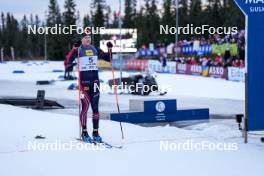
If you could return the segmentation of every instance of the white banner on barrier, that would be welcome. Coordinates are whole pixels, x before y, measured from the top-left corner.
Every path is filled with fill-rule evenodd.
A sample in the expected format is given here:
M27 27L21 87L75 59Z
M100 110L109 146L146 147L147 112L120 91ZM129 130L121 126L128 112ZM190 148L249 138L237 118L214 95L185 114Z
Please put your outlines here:
M176 74L176 62L167 62L167 66L164 68L163 72Z
M228 80L235 81L245 81L245 69L243 68L232 67L228 67Z
M148 69L156 72L160 72L161 71L161 67L162 67L160 62L156 60L149 60L148 63Z
M176 74L176 62L167 62L167 63L166 67L162 67L162 66L161 62L154 60L149 60L148 63L148 67L151 71L152 70L156 72L163 73L171 73Z

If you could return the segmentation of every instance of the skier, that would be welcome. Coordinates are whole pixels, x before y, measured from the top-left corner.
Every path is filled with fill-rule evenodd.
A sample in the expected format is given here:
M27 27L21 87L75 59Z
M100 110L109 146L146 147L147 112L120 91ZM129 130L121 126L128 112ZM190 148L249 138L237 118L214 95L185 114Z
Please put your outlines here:
M65 80L72 80L75 78L70 74L73 70L73 68L76 64L75 65L74 61L77 57L78 52L77 52L79 45L80 47L81 42L79 41L78 41L74 43L73 46L72 50L68 53L65 60L64 61L65 72L64 76Z
M80 115L80 120L82 131L81 137L84 142L102 142L102 138L100 137L98 129L99 129L99 111L98 107L99 103L100 92L99 88L100 84L97 65L98 58L102 59L106 61L110 62L110 53L105 53L100 49L92 45L91 44L91 35L84 34L81 41L82 43L78 50L78 54L79 74L80 78L79 79L79 88L81 96L81 107L82 107ZM87 112L90 104L93 112L92 119L93 126L92 139L89 135L87 131ZM107 45L108 48L112 48L113 44L110 42L108 42Z

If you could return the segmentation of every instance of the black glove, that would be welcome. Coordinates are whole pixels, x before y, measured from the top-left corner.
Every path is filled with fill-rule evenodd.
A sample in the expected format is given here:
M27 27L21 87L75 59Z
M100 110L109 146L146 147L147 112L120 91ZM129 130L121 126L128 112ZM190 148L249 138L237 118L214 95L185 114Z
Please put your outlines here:
M108 48L112 48L113 46L114 45L110 42L107 42L107 46Z

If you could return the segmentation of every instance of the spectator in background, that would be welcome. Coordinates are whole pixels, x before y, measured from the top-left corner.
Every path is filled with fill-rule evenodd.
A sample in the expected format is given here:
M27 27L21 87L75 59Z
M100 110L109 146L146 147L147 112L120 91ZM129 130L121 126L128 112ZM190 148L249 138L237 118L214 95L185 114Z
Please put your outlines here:
M236 60L233 60L233 66L236 67L240 67L240 63L238 59L234 59Z
M78 56L77 52L78 48L81 44L81 41L78 41L74 43L73 46L72 50L68 53L64 61L64 66L65 70L64 77L65 80L71 80L75 79L71 73L72 73L73 69L73 67L77 64L73 62Z
M219 63L223 62L223 56L222 58L221 53L218 53L218 54L215 59L215 61Z
M227 60L231 59L230 47L229 49L228 47L225 51L224 58L225 63Z
M190 61L191 66L192 65L196 65L197 63L194 57L192 57Z
M244 60L241 59L240 62L240 68L244 68L245 67L245 63Z
M215 59L215 63L216 61L215 66L223 66L223 58L219 52Z
M237 49L239 50L239 54L238 54L240 59L245 60L245 47L243 46L241 46Z
M238 37L238 42L237 40L238 46L238 54L240 59L245 60L245 32L243 31L241 31Z
M191 62L191 58L189 56L186 61L186 64L190 64Z
M185 61L184 57L179 57L181 58L177 58L176 61L176 62L181 63L185 63Z
M208 59L204 57L205 58L201 58L201 62L202 66L207 66L208 64Z
M207 65L209 66L213 66L214 62L213 62L212 58L208 58L208 62Z
M224 65L224 67L231 67L232 65L232 58L228 58L230 59L227 59Z
M160 58L160 60L162 67L163 72L164 71L166 66L167 66L167 54L165 53L163 53Z
M217 34L209 35L209 40L201 37L192 37L191 40L179 40L177 47L179 47L178 56L181 56L176 58L176 51L174 47L174 50L165 59L163 55L166 51L166 46L163 42L158 48L160 49L160 61L162 66L167 65L167 59L173 58L177 63L186 64L209 66L213 66L230 67L232 66L237 67L245 67L244 61L245 57L245 31L240 31L240 32L229 34L231 35L221 36ZM215 53L212 53L212 46L210 47L209 45L214 44L224 44L224 43L228 44L233 43L237 44L237 48L238 52L237 55L232 56L230 47L226 48L224 53L218 53L215 57ZM209 46L203 46L207 45ZM199 50L198 48L199 45Z

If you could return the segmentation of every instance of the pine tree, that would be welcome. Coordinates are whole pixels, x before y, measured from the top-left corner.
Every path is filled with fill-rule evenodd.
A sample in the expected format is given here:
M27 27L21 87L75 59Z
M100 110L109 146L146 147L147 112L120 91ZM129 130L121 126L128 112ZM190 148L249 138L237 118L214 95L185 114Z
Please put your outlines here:
M5 26L6 28L5 32L6 42L5 49L8 56L11 57L11 54L10 47L14 47L16 52L16 50L15 41L18 33L19 31L18 25L19 26L17 21L13 16L12 14L8 13L7 12L6 18L6 22Z
M118 12L114 11L113 16L113 21L111 27L114 28L118 28Z
M28 35L28 49L27 49L31 59L32 58L34 58L32 57L37 55L37 46L38 48L37 41L37 36L38 38L37 34L35 35L34 35L30 34L32 35ZM33 14L30 14L30 15L29 25L33 25L31 26L35 25Z
M145 19L143 13L144 10L142 6L139 12L136 17L135 23L135 27L137 30L137 47L141 47L145 42L145 38L144 34L145 26L144 28L145 23Z
M202 5L202 4L201 0L191 0L190 5L189 20L190 22L196 26L200 26L202 24L201 21Z
M61 17L58 4L57 1L58 0L50 0L50 3L48 7L49 8L48 11L47 25L49 26L60 23L61 21Z
M1 14L1 26L4 31L5 28L5 17L3 11Z
M3 46L2 39L2 29L0 25L0 51Z
M36 50L35 57L43 57L44 55L44 36L39 34L38 35L37 33L36 38L34 42L36 42L32 44L35 45L36 45ZM41 22L37 14L36 16L35 14L34 25L36 25L37 28L41 26Z
M126 28L134 28L135 26L136 11L136 7L137 1L135 0L125 0L125 8L124 12L125 12L123 23L123 27Z
M221 9L221 5L219 0L208 0L208 4L206 8L203 12L204 16L203 15L203 20L202 20L205 24L205 22L210 25L215 27L223 25L222 24L222 19L220 13Z
M111 14L111 7L108 5L106 8L105 20L105 24L106 28L109 28L110 26L110 22L111 18L110 20Z
M65 42L63 42L63 38L60 37L62 36L57 35L53 35L49 34L48 36L47 34L47 50L48 58L49 58L53 60L60 60L64 59L66 53L66 49ZM56 0L50 0L49 9L48 11L47 26L53 27L56 23L57 25L61 24L61 16L58 4Z
M233 0L225 0L225 5L223 5L223 8L222 8L220 13L223 15L223 26L237 26L240 30L245 28L245 17L241 10L239 8L235 3Z
M31 35L28 35L27 32L27 27L30 23L27 18L25 14L22 19L20 24L21 26L21 30L20 34L17 38L17 46L15 48L17 52L17 56L27 58L32 58L30 51L32 49L30 43L30 39Z
M83 27L89 27L91 25L90 16L88 14L84 16L83 21Z
M63 20L64 26L70 27L68 26L72 25L76 25L77 15L76 8L75 10L76 5L74 1L75 0L66 0L64 5L65 11L63 13ZM78 36L75 34L65 34L64 37L65 41L65 45L66 45L68 50L72 49L71 48L71 45L74 43L75 39Z
M151 0L151 2L148 1L150 0L146 0L146 15L145 22L146 20L145 26L145 30L147 38L146 42L147 44L152 43L158 43L160 38L159 34L160 20L159 16L157 12L156 0Z
M176 21L171 8L172 8L172 0L164 0L163 5L163 12L161 22L162 25L164 26L169 25L167 26L171 27L175 26L175 21ZM174 41L174 37L175 39L174 35L169 35L167 36L162 38L164 43L166 44L173 43Z
M143 45L148 46L149 43L158 43L160 38L159 34L159 30L160 20L157 11L156 1L154 0L145 0L145 2L144 7L142 7L137 15L136 20L136 25L138 36L137 46L139 46L139 47Z
M189 18L189 11L188 6L189 0L179 0L178 3L178 13L179 17L178 18L179 22L179 26L182 26L183 27L190 23ZM188 37L188 36L181 34L178 36L180 40L185 39L189 38ZM176 10L174 14L176 17Z
M92 16L92 21L93 27L99 27L97 28L103 27L105 22L104 19L104 15L103 11L105 7L105 1L103 0L94 0L92 4L92 8L96 9L95 10L95 11ZM93 34L93 41L95 46L99 47L100 43L100 35L98 34Z
M1 31L0 46L1 48L5 46L5 17L3 11L1 14L1 29L0 27Z

